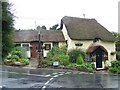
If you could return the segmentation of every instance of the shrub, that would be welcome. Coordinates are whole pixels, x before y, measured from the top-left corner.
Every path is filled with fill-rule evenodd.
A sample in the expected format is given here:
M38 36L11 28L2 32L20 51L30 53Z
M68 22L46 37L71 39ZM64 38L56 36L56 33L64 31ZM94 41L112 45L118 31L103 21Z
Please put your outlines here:
M67 52L65 48L61 47L63 48L57 47L59 46L54 46L48 53L48 58L47 56L48 61L60 61L60 65L64 65L65 66L69 64L69 57L66 52Z
M5 60L4 59L5 64L11 64L9 65L14 64L16 63L14 62L18 62L23 63L20 65L25 64L23 65L28 65L29 63L29 59L27 59L26 54L26 50L24 48L20 47L15 47L10 53Z
M111 73L117 73L118 71L117 67L110 67L109 70Z
M120 74L120 61L116 60L115 60L111 62L111 68L110 66L109 70L111 73Z
M111 62L111 67L119 67L120 65L120 61L116 60Z
M85 55L86 56L84 52L80 49L73 49L68 52L70 62L75 63L76 63L77 57L81 54L83 58L84 61L86 59Z
M12 61L13 60L19 61L20 57L19 59L19 56L15 55L13 55L10 57Z
M26 65L30 64L29 63L29 59L21 59L21 61L20 62Z
M52 66L53 61L47 61L47 66Z
M81 71L92 72L93 72L93 67L91 63L85 63L80 65L79 66L78 64L76 68Z
M43 64L47 64L47 60L43 60L42 63Z
M75 65L73 64L69 64L65 67L68 69L72 69L75 68Z
M59 55L59 60L61 65L67 66L69 63L69 56L67 55L62 54L64 55Z
M84 62L83 58L81 54L79 54L79 56L77 58L76 63L79 64L83 64Z
M26 52L27 52L25 48L21 47L17 46L19 47L15 47L14 49L16 52L15 56L16 55L17 55L21 58L27 58Z

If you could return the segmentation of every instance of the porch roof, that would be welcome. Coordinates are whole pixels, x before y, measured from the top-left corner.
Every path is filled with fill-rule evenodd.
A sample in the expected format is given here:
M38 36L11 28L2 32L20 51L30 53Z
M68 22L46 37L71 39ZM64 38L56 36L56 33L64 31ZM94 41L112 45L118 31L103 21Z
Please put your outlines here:
M96 43L92 43L88 48L86 51L86 53L93 53L96 49L101 48L107 55L108 52L107 51L103 46Z

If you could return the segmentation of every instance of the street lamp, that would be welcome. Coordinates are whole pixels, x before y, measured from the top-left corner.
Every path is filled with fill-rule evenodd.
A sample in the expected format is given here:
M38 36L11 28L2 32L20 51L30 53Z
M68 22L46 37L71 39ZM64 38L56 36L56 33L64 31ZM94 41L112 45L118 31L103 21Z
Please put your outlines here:
M42 63L42 57L41 46L40 33L40 27L38 30L38 37L39 41L38 46L38 67L40 67Z

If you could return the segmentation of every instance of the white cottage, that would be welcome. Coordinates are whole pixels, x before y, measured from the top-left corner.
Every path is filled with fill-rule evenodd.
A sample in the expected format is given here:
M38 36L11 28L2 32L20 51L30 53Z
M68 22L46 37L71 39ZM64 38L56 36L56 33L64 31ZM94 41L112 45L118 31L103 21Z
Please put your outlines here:
M104 27L100 24L94 19L90 19L82 18L72 17L64 16L61 20L61 25L59 29L60 30L62 30L64 36L67 43L68 49L68 50L76 48L80 48L84 50L88 55L88 61L91 61L95 63L96 70L97 69L104 69L106 65L107 66L111 64L110 63L111 61L116 59L116 57L115 55L111 55L112 52L115 52L115 37Z
M50 51L53 46L58 45L60 47L64 45L66 45L66 44L62 31L58 30L45 30L41 28L40 29L40 30L19 30L15 31L15 46L18 46L25 47L27 51L27 57L30 58L38 58L38 54L39 42L39 33L38 35L39 31L40 31L40 40L42 48L41 50L43 55L43 57L47 57L47 53Z

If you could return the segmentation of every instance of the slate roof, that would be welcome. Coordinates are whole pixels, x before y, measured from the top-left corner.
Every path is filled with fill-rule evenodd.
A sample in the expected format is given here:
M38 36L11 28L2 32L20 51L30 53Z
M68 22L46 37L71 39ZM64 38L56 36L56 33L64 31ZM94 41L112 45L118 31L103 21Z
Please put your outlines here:
M94 19L79 18L75 17L64 16L61 20L61 23L64 23L67 29L69 37L74 40L93 40L95 38L99 38L104 41L112 41L112 42L116 40L114 36L104 27L100 24Z
M15 42L27 42L38 41L39 40L38 37L38 30L16 30L15 33ZM65 41L62 31L55 30L57 31L53 30L55 31L51 30L41 30L40 33L40 38L42 42L51 41L57 42L64 41Z

